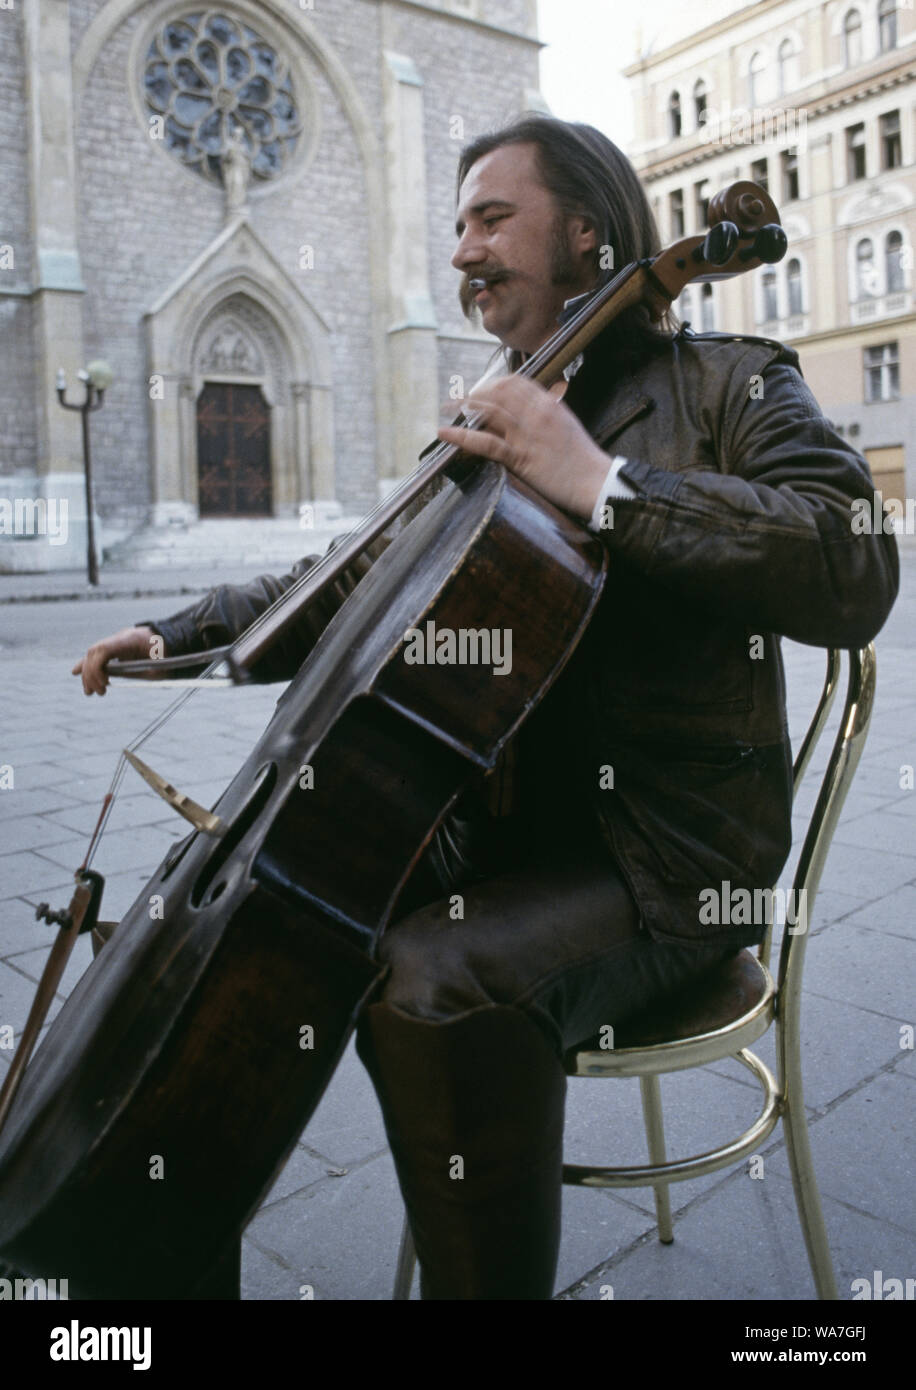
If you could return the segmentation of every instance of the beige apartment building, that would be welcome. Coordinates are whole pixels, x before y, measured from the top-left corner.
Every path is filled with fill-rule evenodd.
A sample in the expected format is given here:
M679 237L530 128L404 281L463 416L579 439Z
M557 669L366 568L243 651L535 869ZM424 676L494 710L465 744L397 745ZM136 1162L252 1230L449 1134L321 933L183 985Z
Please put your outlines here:
M736 179L751 179L767 187L780 212L790 246L781 263L732 280L688 287L676 308L698 330L739 331L780 338L798 350L805 377L837 429L866 456L885 499L916 496L916 317L913 300L916 88L916 23L913 0L760 0L745 5L711 0L665 26L627 69L636 115L636 133L630 153L653 201L663 243L704 229L708 198Z

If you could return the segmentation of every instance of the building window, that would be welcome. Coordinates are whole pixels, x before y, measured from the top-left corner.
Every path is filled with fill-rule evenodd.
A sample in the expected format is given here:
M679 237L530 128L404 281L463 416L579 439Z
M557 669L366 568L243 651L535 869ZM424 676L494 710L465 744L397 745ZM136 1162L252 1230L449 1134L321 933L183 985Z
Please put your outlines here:
M696 125L698 129L705 125L708 117L707 108L707 91L705 82L700 78L694 86L693 93Z
M763 273L762 280L763 308L763 316L765 322L776 320L778 316L777 285L776 271L770 267Z
M762 158L752 162L750 168L751 180L757 184L765 190L768 190L768 162L766 158Z
M789 316L803 315L802 296L801 263L796 257L788 262L786 269L788 296L788 310Z
M707 282L702 285L700 302L701 312L701 327L704 332L714 331L714 312L713 285Z
M164 24L146 53L143 75L144 98L150 111L164 118L164 146L184 164L212 182L222 183L225 157L245 163L256 178L266 180L282 172L299 139L301 123L286 60L250 26L212 10L200 10Z
M897 46L897 9L896 0L880 0L878 8L879 40L879 49L881 53L889 52Z
M710 183L707 178L694 185L695 199L695 206L696 230L701 231L706 230L708 209L711 194L710 189Z
M876 296L878 292L877 275L877 270L874 259L874 251L873 244L870 238L864 238L857 243L856 250L856 299L860 300Z
M866 347L864 351L865 377L865 402L870 403L900 399L898 343L893 342L888 344Z
M898 110L883 114L880 118L880 135L882 159L882 168L886 170L900 167L902 163L902 156L900 114Z
M782 169L782 199L787 202L799 199L798 157L796 148L787 151L783 151L780 156Z
M758 51L753 54L750 60L748 72L748 102L751 109L758 105L762 99L763 75L765 68L765 62L762 54Z
M676 238L684 237L685 231L683 192L680 188L669 193L669 210L671 230L671 235Z
M681 294L678 301L678 316L683 324L689 324L691 320L692 308L691 294L689 289L685 289Z
M850 67L861 62L862 58L862 25L861 16L858 10L852 8L845 16L843 28L844 36L844 56L845 66Z
M797 54L791 40L787 38L780 43L777 54L778 76L778 92L780 96L790 93L798 87L799 81Z
M902 234L898 231L892 231L886 236L885 247L886 289L888 294L899 292L905 290L905 280L903 260L903 241Z
M847 128L846 132L847 178L849 182L865 178L866 174L866 158L865 127L863 122Z
M670 96L668 106L668 114L669 136L672 138L680 137L682 126L680 95L678 91L673 91Z

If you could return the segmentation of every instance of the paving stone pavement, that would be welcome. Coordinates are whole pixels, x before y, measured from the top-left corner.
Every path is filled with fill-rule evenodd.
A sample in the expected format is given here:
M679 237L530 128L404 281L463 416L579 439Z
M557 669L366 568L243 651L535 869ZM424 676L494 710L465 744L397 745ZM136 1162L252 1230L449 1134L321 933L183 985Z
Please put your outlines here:
M828 860L811 926L803 1010L805 1102L841 1298L850 1298L852 1280L882 1270L886 1276L913 1277L916 1215L912 1130L916 1085L912 1034L916 964L916 795L904 771L916 761L916 550L906 545L901 598L878 643L877 701L870 737ZM190 600L166 597L216 582L196 574L112 577L109 604L64 601L82 590L75 576L0 576L0 764L13 768L13 784L0 792L0 1022L21 1029L53 932L32 919L39 900L63 905L120 748L172 698L153 686L122 686L102 700L84 700L69 673L70 662L90 641L139 616L169 613ZM566 1189L556 1297L566 1300L606 1298L609 1285L615 1299L810 1300L814 1292L795 1209L780 1129L762 1146L763 1178L752 1180L747 1166L672 1186L675 1243L659 1244L651 1192ZM296 1301L308 1285L317 1299L389 1299L403 1212L373 1088L351 1044L320 1106L244 1236L243 1298ZM145 758L198 801L211 805L271 715L279 687L201 694L145 748ZM669 1153L697 1152L745 1127L758 1112L756 1085L735 1061L662 1080ZM132 903L183 826L136 777L127 781L95 864L108 878L103 916L119 917ZM570 1084L566 1144L569 1161L639 1162L645 1154L637 1083L581 1080ZM796 746L821 687L824 661L820 651L785 643L791 724ZM801 836L826 759L827 735L798 799L797 836ZM62 983L55 1011L90 962L89 944L81 939ZM771 1036L754 1048L774 1068ZM798 845L781 881L788 887ZM0 1076L11 1054L0 1045Z

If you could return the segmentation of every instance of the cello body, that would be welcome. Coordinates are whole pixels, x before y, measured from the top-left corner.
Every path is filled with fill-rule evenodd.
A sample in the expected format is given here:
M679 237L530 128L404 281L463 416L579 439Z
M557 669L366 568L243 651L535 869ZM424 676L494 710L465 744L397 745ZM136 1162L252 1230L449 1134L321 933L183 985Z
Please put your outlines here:
M442 492L394 540L335 617L285 692L265 733L214 808L224 826L218 838L196 831L174 847L58 1014L25 1076L0 1139L0 1255L27 1273L60 1272L74 1296L88 1298L188 1298L221 1260L265 1196L329 1082L360 1011L384 974L376 950L404 885L448 810L474 774L492 768L500 751L556 679L587 626L604 581L606 554L602 543L495 464L482 464ZM495 629L511 633L511 659L498 674L491 664L441 664L429 646L423 665L405 661L405 632Z

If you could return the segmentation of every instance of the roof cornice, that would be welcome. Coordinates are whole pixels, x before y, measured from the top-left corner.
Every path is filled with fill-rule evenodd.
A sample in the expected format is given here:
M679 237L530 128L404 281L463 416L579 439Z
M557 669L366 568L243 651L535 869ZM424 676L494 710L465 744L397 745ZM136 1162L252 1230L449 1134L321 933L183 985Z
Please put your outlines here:
M756 4L748 5L733 13L658 51L642 55L622 70L623 76L630 77L646 71L654 65L697 46L706 40L727 32L735 27L785 4L785 0L757 0Z
M810 121L844 106L853 105L869 97L916 79L916 66L897 66L864 76L858 80L804 101L764 108L768 118L766 124L778 127L780 114L792 111L797 126L799 114L804 113L806 120ZM722 155L746 148L758 148L762 142L737 139L733 141L718 139L714 142L705 142L697 138L677 156L662 158L636 155L632 157L641 177L648 182L663 178L682 169L714 160ZM735 107L734 114L746 109Z

